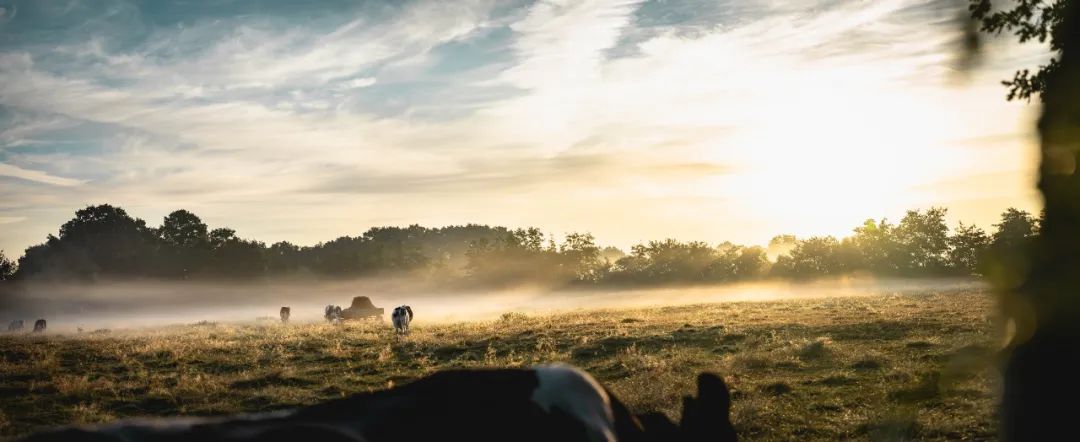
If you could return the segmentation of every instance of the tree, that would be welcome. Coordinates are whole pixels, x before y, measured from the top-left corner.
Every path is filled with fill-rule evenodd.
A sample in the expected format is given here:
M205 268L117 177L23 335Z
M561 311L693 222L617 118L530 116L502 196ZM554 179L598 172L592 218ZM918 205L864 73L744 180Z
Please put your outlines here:
M207 225L195 214L186 210L175 210L164 218L160 227L155 230L162 245L162 272L170 276L188 277L193 274L201 272L207 265L211 257Z
M1004 32L1011 32L1022 44L1033 40L1043 43L1049 41L1050 50L1055 53L1046 65L1039 66L1033 74L1028 68L1015 72L1013 79L1001 82L1009 88L1007 100L1020 99L1029 100L1034 95L1041 97L1047 86L1047 81L1060 67L1059 61L1065 37L1063 23L1066 0L1015 0L1009 3L1009 8L997 10L993 8L991 0L970 0L969 9L971 16L983 33L998 35Z
M794 235L788 234L774 236L769 242L766 251L768 256L777 259L782 255L789 253L794 248L798 241Z
M974 225L965 225L961 222L949 238L949 250L947 260L951 269L959 274L970 275L981 271L980 266L990 242L988 235L981 229Z
M510 230L493 241L482 239L471 243L467 255L468 260L466 268L468 276L475 283L484 283L498 285L516 284L524 282L565 283L577 277L560 264L560 256L557 248L553 246L553 241L536 228ZM585 237L581 237L578 244L584 247Z
M605 260L609 261L614 262L626 256L626 253L620 249L612 246L608 246L601 249L600 253L600 257Z
M426 256L423 252L422 242L429 231L419 226L414 225L407 228L387 227L373 228L365 232L359 245L359 249L362 271L367 272L398 272L415 270L427 266L431 260L440 258Z
M1078 221L1080 217L1080 184L1074 169L1080 162L1080 132L1077 117L1080 113L1080 13L1080 3L1062 0L1044 2L1017 0L1012 13L1000 17L1006 24L1013 26L1020 41L1050 35L1051 49L1057 52L1056 62L1042 68L1032 77L1022 70L1013 83L1010 98L1026 98L1024 93L1038 93L1043 102L1038 127L1041 153L1038 186L1045 203L1045 215L1039 224L1038 235L1033 237L1028 252L1005 255L997 275L989 274L1001 296L1001 307L1013 331L1005 349L1007 356L1004 364L1001 412L1002 440L1040 440L1075 431L1070 411L1057 405L1059 399L1080 396L1080 385L1075 382L1076 363L1080 360L1080 335L1077 325L1080 314L1080 274L1075 270L1080 266ZM977 21L990 14L989 0L973 2L973 16ZM1014 239L1024 230L1000 227L999 231L1013 232ZM983 31L994 32L994 26L984 25ZM996 235L995 242L1006 243Z
M912 210L908 211L895 230L897 240L902 246L904 262L896 262L897 266L914 274L941 274L947 269L946 256L948 249L948 228L944 220L947 210L943 208L931 208L923 212Z
M668 239L663 241L651 241L644 245L637 245L632 248L632 255L642 258L646 261L643 277L652 282L693 282L706 280L707 270L717 257L717 251L704 242L695 241L683 243L673 239Z
M707 266L705 271L704 280L711 282L721 282L732 281L740 278L740 265L739 260L742 247L737 246L726 241L715 248L713 261Z
M736 279L745 280L758 278L768 273L770 264L765 249L759 246L754 246L750 247L738 247L738 256L734 262L734 272Z
M16 264L5 256L2 250L0 250L0 280L8 280L12 279L15 273L16 269Z
M789 278L799 276L796 274L795 261L789 254L784 254L777 257L775 261L771 266L769 274L774 277Z
M231 235L216 245L212 252L211 261L212 265L206 267L209 273L232 278L261 276L266 273L267 266L264 252L265 248L264 244L260 242L244 240ZM215 231L226 230L231 234L232 229L215 229Z
M357 275L361 268L360 263L359 246L363 239L344 236L331 241L318 244L312 248L309 261L312 268L321 273L337 276Z
M136 275L145 274L153 266L154 246L155 239L143 220L131 218L122 208L105 205L89 206L76 212L75 217L61 226L58 237L52 237L34 253L39 262L29 264L27 271L43 266L56 273L86 278L101 275Z
M854 229L854 234L852 238L852 246L858 251L861 270L866 270L873 273L886 275L898 273L906 262L903 249L895 234L896 226L891 225L886 219L876 223L873 219L866 219L862 225Z
M529 228L527 229L516 229L510 232L510 234L501 238L508 249L518 249L526 251L535 252L542 250L545 240L545 235L537 228Z
M213 250L219 249L229 243L237 240L235 229L225 228L216 228L206 235L209 247Z
M799 278L808 278L842 274L850 271L845 267L842 253L841 242L831 236L813 237L797 241L789 253L778 257L776 261L771 267L771 275L780 277Z
M595 281L601 268L600 249L596 246L594 236L588 233L569 233L559 248L560 260L563 264L565 271L572 274L574 278L580 281Z
M863 258L863 254L853 237L846 237L839 240L835 253L838 266L844 273L868 272L869 268Z
M176 210L165 217L161 225L157 230L158 234L165 243L181 248L195 248L204 246L208 240L208 227L198 216L186 210Z
M267 267L268 271L276 275L281 275L297 271L301 266L301 248L286 241L282 241L273 244L266 250Z
M994 225L997 229L992 238L992 242L995 248L1004 248L1014 250L1018 248L1023 247L1033 238L1038 230L1038 226L1037 221L1027 212L1013 208L1009 208L1001 214L1001 221Z

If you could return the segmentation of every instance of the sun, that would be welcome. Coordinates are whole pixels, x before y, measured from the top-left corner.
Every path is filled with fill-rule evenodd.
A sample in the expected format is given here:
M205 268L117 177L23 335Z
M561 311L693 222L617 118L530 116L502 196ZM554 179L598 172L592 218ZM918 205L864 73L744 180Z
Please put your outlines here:
M757 122L740 136L744 165L733 181L731 191L741 195L746 207L762 219L783 220L796 235L847 235L854 224L869 217L879 217L917 207L919 202L911 191L913 187L947 178L952 171L966 169L970 160L948 144L953 137L948 119L936 115L933 95L891 94L886 89L871 93L838 88L802 94L784 105L777 105L770 117Z

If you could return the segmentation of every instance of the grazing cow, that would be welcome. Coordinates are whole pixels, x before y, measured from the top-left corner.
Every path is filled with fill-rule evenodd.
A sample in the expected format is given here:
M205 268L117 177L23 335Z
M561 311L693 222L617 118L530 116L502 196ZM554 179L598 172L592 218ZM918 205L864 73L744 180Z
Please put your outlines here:
M684 397L682 422L677 425L660 412L634 416L619 400L585 372L569 366L556 365L522 369L469 370L439 372L403 386L381 391L363 393L294 410L220 418L187 418L128 420L92 427L71 427L30 436L25 442L66 441L137 441L146 440L179 441L188 440L241 442L260 440L293 441L297 439L364 442L426 442L435 440L616 442L701 441L729 442L737 439L729 419L730 397L727 387L719 377L709 374L699 375L697 397Z
M8 330L9 331L19 331L23 329L24 327L24 321L22 320L13 320L13 321L9 323Z
M288 323L290 317L291 311L290 307L284 306L286 307L281 307L280 312L280 317L281 321L283 324Z
M46 320L44 319L39 319L35 322L33 331L36 332L44 332L46 328Z
M327 322L332 324L341 322L342 318L342 307L333 305L327 305L324 310L324 317L327 321Z
M409 326L413 317L413 313L410 306L406 305L402 305L394 309L392 313L392 323L395 330L398 334L407 334L409 330Z

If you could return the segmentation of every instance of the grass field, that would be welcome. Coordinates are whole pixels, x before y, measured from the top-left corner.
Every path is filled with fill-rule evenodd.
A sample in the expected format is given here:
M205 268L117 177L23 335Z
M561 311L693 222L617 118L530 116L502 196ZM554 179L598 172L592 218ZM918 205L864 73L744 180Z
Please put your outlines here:
M509 313L495 321L429 325L417 321L410 337L396 338L387 324L307 325L254 324L250 325L202 324L123 332L102 331L64 336L0 335L0 436L8 438L57 424L102 422L137 415L204 415L285 408L399 384L441 369L486 366L518 366L557 361L572 363L591 372L634 410L662 410L677 419L681 395L690 394L696 373L710 370L724 375L734 391L733 419L740 436L747 440L814 439L995 439L994 407L998 380L990 360L995 344L991 295L975 288L876 296L727 303L651 309L597 310L538 316Z

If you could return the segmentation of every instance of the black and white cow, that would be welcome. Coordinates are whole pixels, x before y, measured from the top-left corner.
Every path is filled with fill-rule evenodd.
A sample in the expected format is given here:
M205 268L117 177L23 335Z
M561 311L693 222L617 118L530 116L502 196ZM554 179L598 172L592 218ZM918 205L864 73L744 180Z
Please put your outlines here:
M35 321L35 322L33 330L35 332L44 332L46 329L47 324L45 319L39 319Z
M281 308L279 313L281 321L283 324L288 323L291 313L291 308L286 306L281 307Z
M398 388L366 393L290 411L222 418L184 418L123 421L96 427L71 427L29 436L25 442L70 441L118 442L123 441L284 441L304 440L370 442L424 442L446 440L494 441L646 442L659 441L736 441L736 436L729 420L730 398L727 387L719 377L709 374L699 375L697 397L684 397L682 422L674 424L662 412L635 416L615 397L587 373L569 366L556 365L524 369L469 370L439 372Z
M23 329L24 327L24 321L22 320L14 320L9 323L8 330L10 332L19 331Z
M409 330L409 326L413 318L413 312L410 306L406 305L402 305L394 309L391 316L393 327L398 334L407 334Z
M331 305L327 305L324 310L324 317L327 321L327 322L332 324L341 322L342 318L342 308L339 306Z

